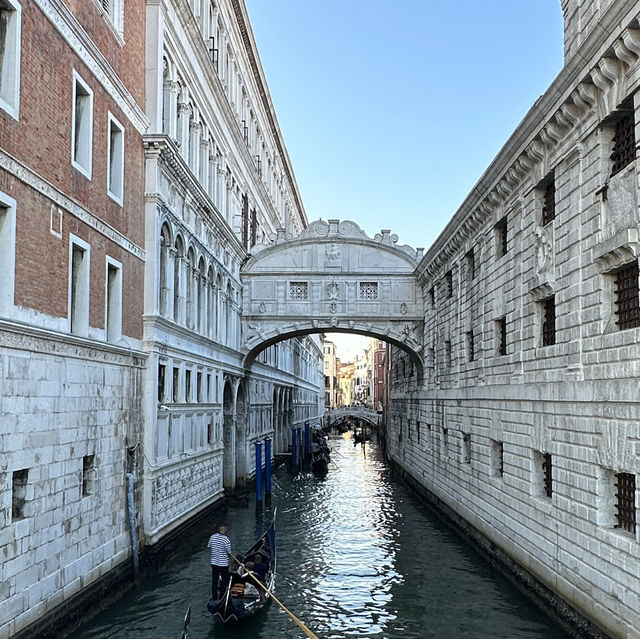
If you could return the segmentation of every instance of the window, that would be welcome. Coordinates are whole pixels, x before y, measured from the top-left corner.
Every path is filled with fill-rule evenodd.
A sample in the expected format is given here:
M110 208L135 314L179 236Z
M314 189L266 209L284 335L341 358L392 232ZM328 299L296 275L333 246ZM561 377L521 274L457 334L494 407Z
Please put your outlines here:
M82 497L90 495L94 492L95 472L95 456L93 455L87 455L83 457L82 482Z
M15 246L16 204L15 200L0 192L0 272L2 276L0 280L0 315L9 315L14 303L15 269Z
M495 440L491 440L490 460L491 464L491 474L495 477L502 477L504 474L504 453L503 442Z
M124 182L124 128L109 112L108 149L107 182L108 188L108 195L121 205L123 204Z
M506 255L508 249L507 218L506 216L495 225L494 229L495 235L496 253L497 259L505 255Z
M19 110L21 31L21 5L15 0L0 0L0 108L4 110L15 119L18 120Z
M207 444L210 445L213 443L213 426L211 423L207 424Z
M435 308L435 288L432 286L429 290L429 297L431 308Z
M630 473L618 473L615 477L615 496L616 500L615 509L615 528L619 528L635 534L636 530L636 513L635 498L636 486L635 475Z
M446 342L445 340L445 366L447 367L451 367L452 361L452 356L451 341L447 340Z
M467 351L468 361L472 362L475 360L474 341L474 336L473 331L468 331L466 334L466 339Z
M97 4L104 10L104 14L114 27L119 34L122 34L123 26L123 0L96 0Z
M25 513L24 509L27 498L28 469L22 469L13 472L12 481L12 521L16 521L25 518Z
M444 460L448 455L448 429L443 426L441 433L441 456Z
M107 257L106 297L105 304L105 331L106 341L111 342L115 342L120 339L122 332L122 269L120 263Z
M197 390L196 388L197 395L197 402L200 403L202 402L203 390L202 383L203 385L203 377L201 372L197 372Z
M467 277L470 281L474 279L476 275L475 264L475 255L474 248L472 248L466 253L465 257Z
M416 425L416 433L417 443L420 443L420 424L417 420Z
M542 469L544 485L544 492L547 497L551 498L552 494L552 459L550 453L544 453L542 456Z
M446 297L450 299L453 295L453 280L452 271L448 271L445 275L445 287Z
M542 226L545 226L551 222L555 217L555 177L553 171L545 179L541 187L543 191L542 194L542 216L541 218Z
M359 282L359 300L378 300L378 282Z
M471 454L470 433L462 433L462 463L469 464L471 460Z
M172 382L173 380L172 395L172 401L175 403L179 401L179 367L173 367L173 377Z
M505 356L507 353L507 326L506 317L502 317L496 321L496 340L497 344L496 351L498 356Z
M186 369L185 374L185 402L191 402L192 399L191 394L191 370Z
M308 282L290 282L290 299L296 301L305 300L309 300L308 293Z
M542 346L546 346L555 345L556 341L556 319L555 296L552 296L540 302L542 313Z
M158 379L157 396L158 402L164 401L165 397L166 364L158 364Z
M86 337L88 335L89 317L89 245L71 235L70 244L69 303L70 332Z
M639 274L638 261L634 262L624 267L615 273L615 288L616 324L620 330L636 327L640 325L640 307L638 281Z
M617 120L613 140L613 148L610 158L612 162L611 177L619 172L634 160L636 156L634 112L624 113L624 116Z
M93 93L86 83L85 84L74 70L73 77L72 130L71 134L72 152L72 165L90 180L92 171L92 140L93 118Z

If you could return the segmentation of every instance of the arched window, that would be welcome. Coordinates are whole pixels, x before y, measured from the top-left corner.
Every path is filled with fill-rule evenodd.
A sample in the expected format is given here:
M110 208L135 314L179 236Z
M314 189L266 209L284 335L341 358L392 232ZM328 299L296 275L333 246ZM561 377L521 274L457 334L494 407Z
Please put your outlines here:
M195 278L196 268L195 253L192 247L188 249L187 258L187 262L186 266L187 270L186 277L186 327L193 329L195 326L195 316L197 289L195 285Z
M206 266L203 258L201 257L198 263L198 271L197 276L198 280L198 331L203 334L206 333L206 321L205 317L206 301Z
M171 295L171 286L173 278L170 253L171 249L171 233L167 224L163 224L160 236L159 256L160 266L159 297L159 313L166 317L172 317L172 313L173 299Z
M174 306L174 321L181 324L184 320L184 315L183 304L184 300L183 285L183 279L182 274L184 267L184 245L181 237L177 236L175 244L174 279L174 288L173 292Z
M215 277L213 267L209 266L207 277L208 300L207 305L207 335L211 338L215 338L215 304L216 300L215 295Z

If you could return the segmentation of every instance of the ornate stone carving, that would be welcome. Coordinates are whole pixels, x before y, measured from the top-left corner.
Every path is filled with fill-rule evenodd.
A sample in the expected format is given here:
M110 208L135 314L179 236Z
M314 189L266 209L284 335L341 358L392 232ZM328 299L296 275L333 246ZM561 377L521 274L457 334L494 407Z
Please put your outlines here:
M537 270L538 274L548 270L552 266L553 260L553 249L552 240L549 233L543 227L537 227L534 233L535 235L535 250Z

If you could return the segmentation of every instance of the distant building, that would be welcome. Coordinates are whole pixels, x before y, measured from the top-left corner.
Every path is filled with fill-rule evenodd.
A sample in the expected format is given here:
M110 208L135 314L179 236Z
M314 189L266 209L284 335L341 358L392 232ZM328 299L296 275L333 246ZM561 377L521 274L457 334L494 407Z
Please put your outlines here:
M340 386L338 382L338 376L340 364L336 354L336 347L334 343L325 339L323 344L324 356L325 395L325 409L335 409L340 405L339 398L341 394L340 390Z
M373 369L372 382L373 390L372 394L373 400L373 408L380 411L385 401L387 381L388 381L386 373L387 369L386 366L388 355L387 343L381 340L374 339L373 361Z

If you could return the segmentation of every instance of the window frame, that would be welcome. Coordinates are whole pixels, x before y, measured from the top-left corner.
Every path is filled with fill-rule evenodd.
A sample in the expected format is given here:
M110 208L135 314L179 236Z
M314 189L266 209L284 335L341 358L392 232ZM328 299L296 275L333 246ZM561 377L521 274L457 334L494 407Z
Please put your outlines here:
M10 316L14 307L15 283L16 217L17 203L15 199L0 191L0 209L4 209L5 213L0 218L0 271L3 275L0 284L0 316Z
M88 337L90 322L90 265L91 257L90 246L87 242L70 233L69 238L68 292L68 325L69 333L85 337ZM83 306L75 311L74 294L73 263L73 255L74 247L77 247L85 253L82 266L81 280L77 283L81 288L78 294L80 296L77 301L83 302ZM77 313L82 315L74 320ZM74 331L74 324L78 325Z
M107 137L107 192L108 196L121 206L123 206L124 196L125 168L125 129L121 122L110 112L108 114ZM113 161L116 152L118 155L118 164L119 168L118 173L119 183L119 187L118 191L112 189L113 183ZM114 152L112 148L112 125L119 131L120 148Z
M74 69L72 75L72 111L71 134L71 162L73 167L90 180L92 176L93 146L93 105L94 97L92 89L90 87ZM76 132L77 128L76 124L77 116L77 89L79 84L88 97L89 106L87 110L88 123L83 127L84 133L88 139L82 143L87 144L86 155L87 153L86 166L78 161L76 151Z
M3 57L0 61L0 75L5 76L5 72L11 81L6 92L0 94L0 108L10 115L14 120L19 120L21 65L21 17L22 6L15 0L0 0L0 11L9 14L15 14L7 23L7 29L5 41L5 54L7 58ZM7 54L7 42L12 50ZM2 6L8 4L8 9Z
M110 342L117 342L122 336L122 315L123 307L122 294L123 288L122 284L123 276L121 263L108 255L107 254L105 264L105 341ZM117 278L115 284L115 290L112 291L109 283L109 274L110 268L117 271ZM114 293L116 297L115 301L115 305L110 304L110 293ZM112 326L114 331L112 332Z

